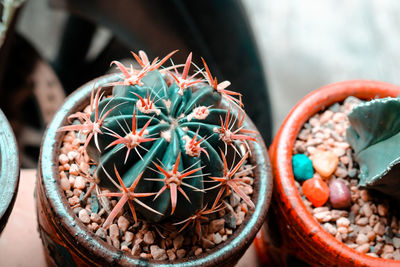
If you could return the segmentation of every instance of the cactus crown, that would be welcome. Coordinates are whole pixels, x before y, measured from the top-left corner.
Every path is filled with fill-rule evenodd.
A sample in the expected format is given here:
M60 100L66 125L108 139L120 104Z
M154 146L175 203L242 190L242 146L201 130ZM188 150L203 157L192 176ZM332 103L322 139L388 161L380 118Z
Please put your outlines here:
M61 131L80 130L88 136L84 147L91 158L97 165L94 177L101 187L109 189L111 193L103 193L98 196L119 197L119 201L102 227L107 228L127 202L136 222L137 212L148 221L153 222L168 220L184 227L204 214L209 214L218 210L223 196L233 190L253 209L254 205L248 196L242 192L240 185L243 181L235 176L248 156L248 141L255 141L252 131L243 129L242 124L245 114L242 110L241 94L226 90L230 83L226 81L218 84L217 79L213 78L204 60L205 71L199 69L193 75L189 76L192 54L189 55L184 65L173 65L167 68L160 68L176 51L171 53L161 60L156 59L150 62L144 52L140 51L138 55L132 53L142 70L125 67L121 62L113 61L121 72L121 80L110 84L113 88L113 95L104 97L99 87L92 95L91 115L78 112L70 117L80 119L81 124L61 127ZM235 117L220 105L222 98L226 98L228 102L239 107L240 115Z

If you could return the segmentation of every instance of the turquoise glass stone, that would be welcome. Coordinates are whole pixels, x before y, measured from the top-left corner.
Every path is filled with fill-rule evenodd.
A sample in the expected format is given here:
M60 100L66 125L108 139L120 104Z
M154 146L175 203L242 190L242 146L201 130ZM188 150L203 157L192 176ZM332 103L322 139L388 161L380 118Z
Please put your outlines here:
M304 181L313 177L314 172L312 162L310 158L303 154L297 154L292 157L292 165L294 176L297 181Z

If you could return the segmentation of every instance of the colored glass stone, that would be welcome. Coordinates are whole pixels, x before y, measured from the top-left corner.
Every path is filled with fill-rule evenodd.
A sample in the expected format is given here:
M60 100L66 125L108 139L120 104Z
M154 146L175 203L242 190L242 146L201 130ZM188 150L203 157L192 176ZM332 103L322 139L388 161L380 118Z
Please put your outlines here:
M317 150L312 156L312 162L315 169L322 177L328 177L333 174L337 167L339 162L338 156L336 155L332 152L331 151L327 151Z
M311 159L306 156L307 155L301 154L297 154L292 157L292 166L295 179L299 181L304 181L308 179L312 178L314 173L313 166Z
M331 204L333 208L338 209L344 209L350 207L351 203L351 194L349 189L348 186L346 186L344 182L338 179L333 179L335 180L331 181L329 185L330 193L329 199Z
M321 178L315 177L305 181L302 186L302 189L304 194L307 198L315 207L319 207L325 204L329 197L329 187Z

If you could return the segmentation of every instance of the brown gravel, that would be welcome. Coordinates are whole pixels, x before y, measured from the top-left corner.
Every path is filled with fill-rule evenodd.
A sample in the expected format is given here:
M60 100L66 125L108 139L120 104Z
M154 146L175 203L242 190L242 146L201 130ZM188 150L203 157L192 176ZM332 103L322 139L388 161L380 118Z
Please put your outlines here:
M347 115L361 100L351 97L342 104L335 104L328 109L311 117L300 132L294 146L293 154L303 153L310 157L318 150L330 150L340 158L337 169L330 177L326 178L327 183L331 179L340 179L350 188L352 205L348 210L336 210L331 208L329 201L322 207L315 208L303 195L300 184L296 182L297 187L306 206L323 228L338 240L358 251L373 257L400 260L400 227L399 220L394 216L390 215L396 207L389 207L389 201L380 196L379 199L366 190L359 189L357 176L359 171L353 159L353 153L349 145L346 141L346 129L349 125Z

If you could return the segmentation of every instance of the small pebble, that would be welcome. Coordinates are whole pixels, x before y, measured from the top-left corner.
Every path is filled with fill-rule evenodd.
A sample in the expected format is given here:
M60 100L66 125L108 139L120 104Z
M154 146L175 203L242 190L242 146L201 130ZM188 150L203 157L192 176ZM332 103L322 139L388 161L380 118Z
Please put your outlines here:
M323 124L329 121L332 117L334 113L330 110L326 110L325 112L321 114L320 119L321 124Z
M332 219L331 212L329 211L325 211L321 212L314 214L314 216L317 220L319 222L328 222Z
M175 249L176 250L177 250L182 247L182 245L184 241L184 236L182 235L178 235L173 241L173 246Z
M184 257L185 257L186 253L186 250L184 249L180 249L176 251L176 256L177 254L178 259L180 259Z
M79 154L75 151L71 151L67 153L67 158L68 156L69 161L73 161Z
M111 224L110 228L109 229L109 234L112 240L113 239L118 239L119 237L119 229L117 224Z
M374 227L379 220L379 217L376 215L371 215L368 220L369 221L369 225L372 227Z
M128 246L124 245L121 244L121 248L120 249L125 252L130 253L131 253L131 250Z
M119 249L120 245L119 236L119 229L117 225L118 224L112 224L109 229L109 235L111 239L112 243L112 244L115 248Z
M360 196L363 201L366 202L370 200L370 197L368 191L364 189L365 190L361 190L360 192Z
M338 179L335 179L330 182L329 187L329 199L331 204L333 208L340 209L345 209L351 206L351 194L349 189L344 183L344 182Z
M79 216L78 216L81 221L86 224L90 223L91 219L90 221L90 217L86 209L83 209L79 211Z
M349 217L349 212L345 210L337 210L333 209L332 211L331 209L331 216L333 221L335 221L341 217Z
M222 242L222 238L220 234L221 233L215 233L213 236L213 242L216 244L220 244Z
M65 191L70 190L71 186L70 182L69 182L68 178L64 177L60 179L61 188Z
M307 198L315 207L319 207L325 204L329 197L329 188L328 186L322 179L318 178L312 178L307 180L303 183L302 188L304 194Z
M83 189L86 187L86 183L85 179L81 176L77 176L75 179L74 186L74 188L82 190Z
M201 249L200 247L196 249L194 253L195 256L201 255L200 254L203 252L202 247Z
M368 241L373 241L375 239L376 235L376 233L372 231L371 231L367 233Z
M330 151L328 151L316 150L312 157L312 162L315 169L322 177L328 177L333 174L337 167L339 162L339 159L337 155Z
M400 251L398 248L393 254L393 258L396 260L400 260Z
M168 249L167 252L168 259L171 261L175 260L176 258L177 257L172 249Z
M152 231L147 231L144 235L143 241L147 244L150 245L154 243L154 239L155 239L154 235Z
M347 239L343 237L343 234L347 234L348 232L348 228L346 227L338 227L337 230L338 233L342 234L342 238L345 239Z
M96 232L95 235L96 235L103 239L106 239L106 233L104 229L103 228L99 228Z
M379 204L377 208L378 212L378 213L380 216L385 217L387 214L388 210L387 206L383 205L384 204Z
M202 247L206 249L209 249L214 247L215 245L212 241L206 238L202 238L201 241Z
M370 217L371 216L373 212L372 211L369 203L368 202L366 203L362 206L362 210L364 214L366 217Z
M119 228L120 229L124 232L128 229L129 225L129 221L124 216L120 216L118 219L117 223Z
M144 253L140 253L140 258L151 259L152 257L152 255L147 253L146 253L142 252Z
M157 260L166 260L168 257L165 250L156 245L151 245L150 247L150 251L153 258Z
M388 244L387 244L383 246L383 253L393 253L394 251L394 247L392 245Z
M240 197L235 193L233 191L230 195L230 203L233 208L237 207L240 203L240 199L241 201Z
M68 156L64 154L60 154L59 159L60 164L63 165L68 163L69 161L69 160Z
M367 243L369 241L367 236L363 234L358 234L358 235L356 239L357 244L361 245Z
M337 231L336 227L329 223L324 223L323 226L325 230L334 236L336 235Z
M378 222L374 227L373 229L375 233L382 236L383 234L384 236L385 230L385 226L380 222Z
M341 217L343 218L339 218L336 222L337 227L347 227L345 228L349 227L350 223L350 222L347 218Z
M77 164L71 164L69 169L69 173L73 175L78 176L79 174L79 168Z
M134 236L134 234L132 232L128 231L126 231L124 236L125 240L125 242L131 242L133 240Z
M313 163L310 158L303 154L297 154L292 157L292 163L293 173L296 180L300 181L304 181L313 177L314 172L313 167Z
M91 213L90 216L91 221L98 223L101 223L101 218L99 214L95 213Z
M210 233L214 233L219 231L224 227L225 221L224 219L218 219L214 220L210 222L208 232Z
M393 244L396 249L399 249L400 247L400 238L399 237L395 237L392 239L393 243Z
M356 250L357 251L362 253L366 253L369 252L370 248L370 246L367 242L366 244L363 244L357 247Z

